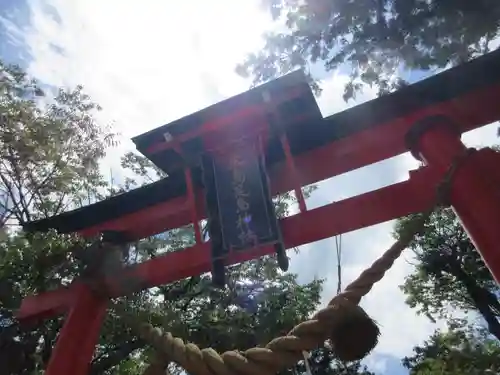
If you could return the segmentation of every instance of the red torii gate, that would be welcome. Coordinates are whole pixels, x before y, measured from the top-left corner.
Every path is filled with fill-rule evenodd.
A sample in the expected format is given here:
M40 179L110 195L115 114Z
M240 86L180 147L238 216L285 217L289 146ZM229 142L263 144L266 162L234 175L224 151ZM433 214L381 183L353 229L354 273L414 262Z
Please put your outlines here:
M436 186L457 158L467 151L460 139L460 134L500 119L500 50L473 61L382 97L326 118L322 118L307 83L300 73L295 73L237 96L170 124L134 138L137 148L170 176L150 185L62 215L30 224L31 230L57 229L61 232L78 232L87 237L106 229L124 230L137 239L196 222L203 217L204 208L199 178L193 165L185 165L179 156L181 147L197 148L196 141L202 138L206 145L241 131L246 132L250 125L257 123L259 131L265 131L267 111L280 109L284 114L291 113L286 130L287 139L272 139L266 152L272 192L276 194L299 188L400 154L410 149L415 156L425 161L427 166L411 172L409 180L308 211L302 201L300 214L279 220L286 248L298 246L428 209L433 204ZM46 371L47 375L86 375L108 301L92 294L85 285L75 281L71 286L25 298L17 314L19 321L26 322L65 313L67 317ZM500 280L500 232L498 228L500 221L500 156L489 148L470 154L454 175L450 191L451 204L497 280ZM125 272L141 281L144 288L167 283L209 271L211 267L209 244L203 243L197 232L197 245L183 250L167 254L132 267ZM234 264L275 252L271 246L230 254L226 264ZM261 98L264 92L271 93L272 102L264 103Z

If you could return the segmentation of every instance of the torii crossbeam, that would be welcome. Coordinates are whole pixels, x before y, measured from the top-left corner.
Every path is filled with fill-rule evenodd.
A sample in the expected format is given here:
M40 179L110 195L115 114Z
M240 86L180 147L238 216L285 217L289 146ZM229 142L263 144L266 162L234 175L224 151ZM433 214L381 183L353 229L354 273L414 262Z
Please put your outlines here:
M302 74L297 72L232 98L168 125L134 138L137 148L159 167L168 173L169 177L152 184L83 208L30 224L29 229L39 231L54 228L63 233L78 232L85 236L94 235L106 229L125 231L133 238L138 239L195 222L205 217L206 210L199 166L184 157L200 151L216 149L224 137L265 135L264 150L272 195L295 190L300 200L300 187L320 181L403 153L410 149L416 157L424 159L427 166L411 173L409 180L308 211L302 200L300 213L280 220L279 224L285 248L295 247L428 209L434 202L436 184L465 149L460 140L460 134L500 119L500 50L468 63L387 95L326 118L322 117L312 94ZM68 287L25 298L16 316L23 322L67 313L67 317L46 372L47 375L86 375L108 302L91 293L85 285L76 282ZM456 174L451 189L451 203L496 279L500 279L500 252L495 248L500 241L500 220L500 160L498 154L486 149L472 154ZM168 283L211 270L210 244L203 242L197 232L197 245L183 250L167 254L132 267L126 272L140 280L144 288ZM225 265L234 264L276 252L272 245L227 255ZM267 128L269 112L279 112L286 126L275 134ZM112 287L115 280L107 280Z

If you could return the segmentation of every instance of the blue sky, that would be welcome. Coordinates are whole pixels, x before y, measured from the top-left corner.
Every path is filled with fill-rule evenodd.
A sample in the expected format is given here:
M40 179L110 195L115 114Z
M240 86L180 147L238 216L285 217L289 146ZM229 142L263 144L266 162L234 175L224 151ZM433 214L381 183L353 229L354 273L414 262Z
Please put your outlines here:
M104 124L111 123L122 135L122 144L107 156L102 170L108 174L111 169L115 178L120 174L119 156L133 148L129 138L248 89L249 81L235 75L234 67L247 53L260 47L262 31L273 27L269 17L257 7L258 1L237 2L229 0L181 2L146 0L140 2L132 0L0 0L0 57L4 60L21 64L32 75L49 86L72 86L83 84L90 95L105 108L98 119ZM411 254L407 252L361 304L380 323L382 330L380 344L365 361L374 371L389 375L405 374L399 359L410 354L413 347L427 338L441 323L433 324L406 306L398 287L411 269ZM320 183L319 188L307 203L312 208L404 180L408 177L408 170L416 167L416 162L407 154ZM392 222L343 235L343 285L353 279L391 244ZM304 246L291 260L291 271L297 273L303 283L317 277L327 278L323 297L325 303L336 291L335 243L333 238ZM368 89L353 102L346 104L342 99L343 86L347 79L345 71L321 73L323 93L318 101L324 115L335 113L355 104L374 98L376 92ZM464 136L469 145L488 145L497 140L495 124ZM407 78L412 81L424 78L423 72L409 72Z

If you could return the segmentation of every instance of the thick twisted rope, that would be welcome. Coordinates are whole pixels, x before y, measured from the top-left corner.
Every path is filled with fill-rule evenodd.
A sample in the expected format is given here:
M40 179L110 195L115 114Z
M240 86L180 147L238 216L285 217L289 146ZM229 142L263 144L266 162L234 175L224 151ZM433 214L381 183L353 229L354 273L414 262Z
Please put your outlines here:
M160 353L164 353L167 358L183 367L191 375L231 375L235 374L246 375L272 375L284 368L290 367L302 359L302 351L310 351L322 345L329 339L333 349L339 359L349 361L361 359L369 353L377 344L379 333L378 327L358 305L360 301L385 274L392 266L417 233L421 231L430 214L425 214L420 217L409 230L400 237L388 250L355 280L346 287L345 291L334 297L325 308L316 313L311 319L296 326L285 336L274 339L264 347L255 347L242 352L230 351L220 354L210 348L202 350L192 343L184 343L182 339L173 337L169 332L164 333L148 324L141 324L139 335Z

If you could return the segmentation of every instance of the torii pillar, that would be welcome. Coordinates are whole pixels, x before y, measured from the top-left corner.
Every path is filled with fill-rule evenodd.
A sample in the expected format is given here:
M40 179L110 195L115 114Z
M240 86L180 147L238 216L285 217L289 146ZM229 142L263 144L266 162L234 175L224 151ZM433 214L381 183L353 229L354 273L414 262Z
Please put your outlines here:
M74 302L70 308L60 333L53 351L45 373L47 375L87 375L89 370L96 343L98 341L102 324L107 311L108 304L108 300L93 293L88 285L84 284L80 284L74 291Z
M476 248L480 253L495 279L500 285L500 154L489 148L471 151L462 143L459 129L451 120L444 116L432 116L417 122L410 131L407 136L408 147L416 158L424 162L443 176L453 168L447 199Z

